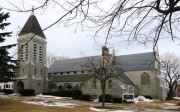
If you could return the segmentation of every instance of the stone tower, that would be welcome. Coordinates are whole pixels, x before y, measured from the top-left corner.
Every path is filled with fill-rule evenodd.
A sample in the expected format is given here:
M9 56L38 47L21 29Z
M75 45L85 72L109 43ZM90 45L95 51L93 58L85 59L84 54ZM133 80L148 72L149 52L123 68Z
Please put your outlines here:
M48 89L47 68L46 63L46 47L47 41L46 43L46 38L43 32L35 15L34 16L34 12L32 12L32 13L30 16L22 29L19 34L19 38L17 39L18 43L18 61L19 59L17 74L17 80L15 86L15 91L17 92L22 89L34 89L37 95L39 93L46 92Z

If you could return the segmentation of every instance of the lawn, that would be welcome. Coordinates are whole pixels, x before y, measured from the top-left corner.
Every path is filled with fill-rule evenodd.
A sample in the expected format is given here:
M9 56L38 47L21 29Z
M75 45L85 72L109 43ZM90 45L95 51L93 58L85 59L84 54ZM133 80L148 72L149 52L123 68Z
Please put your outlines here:
M97 102L89 101L84 101L74 100L67 98L56 97L39 95L38 97L38 95L34 97L23 97L16 95L0 95L0 112L93 112L91 109L94 107L101 109L101 103ZM131 110L127 112L148 112L146 111L140 111L143 110L150 110L161 109L160 112L164 110L169 110L174 109L172 110L180 111L180 100L172 100L170 101L166 101L146 102L140 102L136 104L132 103L110 103L106 104L107 109L111 110L112 112L115 110ZM54 106L49 106L57 103L72 104L74 104L75 105L67 106L58 105ZM44 103L48 104L48 106L36 105L39 104L41 103L45 104ZM31 103L38 103L35 105L36 104L28 104ZM179 103L179 107L178 105Z
M57 107L53 107L43 106L31 104L24 103L19 100L10 99L8 98L9 99L0 98L0 112L71 112L69 111L76 112L92 112L87 105L83 105L83 104L79 106L75 106L74 108L69 108Z

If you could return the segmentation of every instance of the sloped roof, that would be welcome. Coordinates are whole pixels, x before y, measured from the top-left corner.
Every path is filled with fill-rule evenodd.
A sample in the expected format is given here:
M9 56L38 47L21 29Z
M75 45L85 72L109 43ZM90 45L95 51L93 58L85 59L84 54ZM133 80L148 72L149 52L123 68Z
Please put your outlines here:
M88 75L89 74L84 74L80 75L66 75L56 76L52 76L51 81L54 82L83 82L86 78Z
M154 52L147 52L149 53L145 53L133 54L127 55L115 56L115 60L114 62L115 66L124 70L125 71L129 71L146 70L155 69L155 61ZM81 65L89 62L87 61L90 60L86 57L83 57L81 58L77 58L73 59L63 60L55 61L52 65L48 70L48 73L67 72L74 71L83 71L90 70L90 68L84 67ZM96 60L101 58L100 57L100 56L93 56L89 58Z
M123 82L130 85L135 85L135 84L127 75L123 70L123 69L120 68L116 66L113 67L114 70L121 80Z
M48 73L52 73L65 72L81 71L86 71L91 69L82 65L87 64L88 64L89 60L90 59L86 57L81 57L83 58L78 58L72 59L62 60L56 61L52 64L48 70ZM100 58L100 56L92 56L91 58L90 56L91 60L96 60Z
M154 52L148 52L146 53L133 54L127 55L116 56L115 59L115 64L117 67L121 68L126 71L131 71L144 70L148 70L155 69L155 61Z
M20 32L19 35L20 36L24 34L31 33L33 33L40 36L44 38L46 38L43 32L37 19L35 15L33 14L31 14L24 26Z

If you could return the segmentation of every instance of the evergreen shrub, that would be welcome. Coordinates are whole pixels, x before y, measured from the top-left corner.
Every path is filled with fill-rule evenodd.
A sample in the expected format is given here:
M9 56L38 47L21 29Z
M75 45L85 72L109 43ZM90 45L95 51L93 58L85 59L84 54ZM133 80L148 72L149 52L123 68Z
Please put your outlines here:
M116 103L122 103L122 98L113 98L113 102Z
M6 94L12 94L13 92L13 90L11 89L5 89L2 91Z
M111 102L112 100L112 95L106 94L105 94L105 102ZM102 102L102 95L100 95L99 98L99 102Z
M31 89L23 89L18 92L23 96L34 96L35 94L35 90Z
M85 94L83 95L81 95L80 99L84 101L90 101L92 99L91 95Z
M82 94L82 91L78 90L76 90L72 92L72 98L75 99L79 99Z

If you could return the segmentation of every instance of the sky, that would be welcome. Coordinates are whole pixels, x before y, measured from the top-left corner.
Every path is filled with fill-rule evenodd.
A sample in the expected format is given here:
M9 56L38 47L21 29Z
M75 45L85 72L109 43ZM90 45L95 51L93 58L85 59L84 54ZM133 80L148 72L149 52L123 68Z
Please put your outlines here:
M93 36L95 32L91 31L87 29L83 31L83 30L78 29L77 32L75 26L71 26L67 27L62 24L56 24L56 25L52 27L45 31L44 30L45 37L46 35L47 47L47 52L54 54L56 56L66 56L70 58L87 57L85 56L101 55L101 47L103 46L104 42L104 38L96 38L95 40ZM19 32L26 22L28 18L31 14L31 12L25 12L8 11L9 12L10 12L10 17L7 21L11 23L11 25L6 28L6 31L11 31L13 32L12 37L8 38L3 44L10 44L17 43L18 34ZM129 45L125 42L121 43L117 45L115 44L109 47L110 53L112 53L113 48L115 51L116 55L122 55L147 52L152 52L152 45L150 44L146 46L135 43ZM42 29L46 28L48 26L58 19L59 16L56 10L57 9L52 9L50 8L44 12L40 11L35 11L35 14L39 22ZM158 45L158 49L160 54L161 55L167 52L171 52L179 56L180 56L180 47L178 42L174 42L171 40L164 39L159 41ZM6 1L8 0L2 0L0 6L4 6L9 8L13 8L15 7L11 5ZM17 51L17 50L16 46L10 50L10 55L14 55ZM26 8L29 9L33 6L36 6L36 4L34 5L34 2L26 2L29 3ZM16 0L17 5L19 5L21 0ZM118 41L118 39L116 39L112 41ZM7 12L7 10L2 11Z

